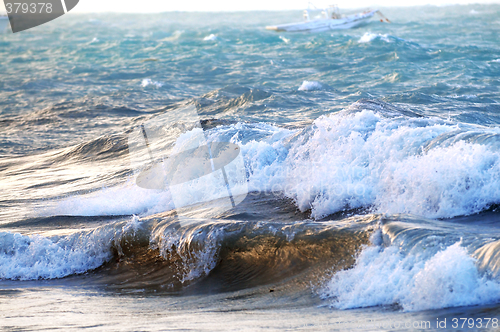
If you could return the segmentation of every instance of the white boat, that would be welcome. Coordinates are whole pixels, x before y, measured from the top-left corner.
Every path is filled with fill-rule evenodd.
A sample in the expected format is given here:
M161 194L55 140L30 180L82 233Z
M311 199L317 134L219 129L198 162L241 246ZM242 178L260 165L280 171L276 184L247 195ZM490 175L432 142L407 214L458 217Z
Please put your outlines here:
M322 17L318 18L310 19L309 9L304 11L304 22L293 23L273 26L267 26L266 29L275 31L298 32L319 32L338 29L348 29L358 27L367 24L375 14L379 14L386 22L391 22L386 18L377 10L368 10L357 14L345 16L341 16L337 6L330 6L330 7L322 11Z

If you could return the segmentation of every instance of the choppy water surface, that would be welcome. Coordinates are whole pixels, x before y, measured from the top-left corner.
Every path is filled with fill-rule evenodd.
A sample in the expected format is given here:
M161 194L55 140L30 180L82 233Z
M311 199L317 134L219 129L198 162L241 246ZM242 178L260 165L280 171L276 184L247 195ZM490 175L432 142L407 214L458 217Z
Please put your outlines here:
M266 31L263 26L300 20L300 12L194 13L68 15L47 25L16 34L4 30L0 35L0 290L1 326L6 329L87 328L120 330L213 329L401 330L437 328L483 330L498 327L500 295L500 123L500 6L494 5L381 9L394 23L373 22L359 29L310 34L291 34ZM239 206L214 216L198 205L183 208L194 222L178 223L169 191L138 188L129 155L128 136L136 126L188 105L196 106L207 141L227 141L240 146L250 193ZM472 318L465 323L455 318Z

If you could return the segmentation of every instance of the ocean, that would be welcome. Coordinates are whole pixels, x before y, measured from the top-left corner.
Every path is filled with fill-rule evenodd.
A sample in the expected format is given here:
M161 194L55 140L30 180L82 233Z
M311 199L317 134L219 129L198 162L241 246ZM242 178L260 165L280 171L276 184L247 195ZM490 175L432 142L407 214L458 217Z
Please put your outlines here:
M500 5L468 5L380 8L391 24L374 19L362 28L314 33L269 32L264 26L302 20L301 11L204 13L172 12L153 14L69 14L47 24L15 34L6 28L0 31L0 327L6 331L60 330L155 331L183 330L212 331L294 330L319 331L499 330L500 297ZM194 160L184 166L183 192L156 180L153 166L134 163L140 155L135 134L149 147L153 127L169 128L150 145L163 143L173 153L181 145L195 148L152 158L150 164L165 165L165 160ZM234 169L214 158L203 175L195 155L200 151L199 139L233 148ZM195 125L190 127L171 120L172 114L188 114ZM227 187L231 202L218 194Z

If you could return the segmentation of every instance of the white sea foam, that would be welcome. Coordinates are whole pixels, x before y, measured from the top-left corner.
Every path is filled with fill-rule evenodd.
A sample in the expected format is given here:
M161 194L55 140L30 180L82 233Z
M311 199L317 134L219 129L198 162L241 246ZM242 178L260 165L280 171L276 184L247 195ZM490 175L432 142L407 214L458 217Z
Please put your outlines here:
M182 231L164 232L157 232L152 241L152 246L157 247L163 257L168 257L172 255L172 250L175 250L175 254L178 256L185 268L182 275L178 275L182 283L194 280L209 274L212 269L217 265L220 246L220 242L223 238L225 231L223 227L214 227L207 230L200 226L186 229ZM198 249L192 250L193 245Z
M297 89L300 91L308 91L321 90L324 88L322 84L320 82L314 81L303 81L303 82L299 88Z
M283 42L287 43L291 42L289 41L291 40L285 37L280 35L279 37Z
M384 248L376 246L364 249L353 268L336 273L320 294L322 298L331 301L332 306L341 309L398 304L406 311L412 311L451 307L492 303L500 300L500 284L479 274L473 259L468 256L465 249L457 243L429 257L425 253L403 255L397 246L391 246Z
M54 215L85 216L114 215L130 215L134 214L141 215L146 215L166 211L172 209L173 205L171 197L168 191L151 190L141 188L130 181L117 187L105 188L99 191L84 195L78 195L72 196L59 200L53 205L48 205L44 210L39 211L39 215L49 216Z
M218 39L217 35L213 34L211 34L203 38L204 41L214 41L218 40Z
M279 141L249 142L243 146L249 172L249 189L254 190L265 190L280 191L294 199L300 210L311 209L313 217L320 218L347 208L371 207L374 211L384 213L410 213L432 218L449 217L476 213L500 201L500 152L487 144L474 144L459 140L453 143L438 145L426 151L422 148L439 137L460 132L457 126L438 119L409 118L401 116L386 117L372 111L364 110L353 113L341 112L318 118L308 133L300 135L288 149ZM497 129L487 129L492 134L499 134Z
M78 236L71 236L60 238L49 238L38 235L24 236L20 234L16 234L3 232L0 235L2 246L0 249L0 279L15 279L24 280L61 278L71 274L82 273L89 270L97 268L112 257L109 248L109 243L104 237L90 236L84 241L79 242Z
M0 232L0 279L28 280L62 278L69 275L81 273L97 268L112 258L112 246L121 251L119 244L121 237L128 234L135 234L141 227L141 221L135 216L123 225L113 226L107 225L88 231L81 231L68 235L55 236L29 235L22 235L18 233Z
M142 87L146 87L152 85L158 88L162 87L163 85L163 83L158 81L154 81L148 78L142 80L141 85Z
M446 140L442 137L454 137L463 131L463 127L438 119L386 115L369 110L353 111L347 110L321 117L314 121L312 127L301 132L296 132L267 125L252 129L241 124L218 128L208 135L214 140L230 141L241 146L248 178L248 190L253 191L271 191L284 194L293 199L301 211L311 209L312 217L320 218L347 208L371 208L374 212L387 213L408 213L433 218L446 218L477 213L500 201L500 153L494 144L481 143L475 144L470 140ZM146 215L168 210L174 207L168 191L141 189L133 181L117 187L104 189L95 193L70 197L59 201L55 206L48 205L42 215L109 215L132 214ZM205 201L217 193L216 186L200 191L197 183L193 183L192 195L199 195L202 191L206 196L189 198L197 201ZM239 137L247 137L250 129L265 139L239 141ZM479 131L491 136L500 135L499 129L475 127Z
M387 34L378 34L370 32L366 32L358 41L358 43L368 43L376 39L380 39L386 42L391 42L391 40L389 39Z
M453 98L459 98L472 99L477 98L477 95L471 94L467 95L454 95Z
M494 59L496 60L492 60L491 62L500 63L500 59Z
M125 233L131 233L136 234L142 226L142 223L139 217L135 215L133 215L132 218L122 229Z

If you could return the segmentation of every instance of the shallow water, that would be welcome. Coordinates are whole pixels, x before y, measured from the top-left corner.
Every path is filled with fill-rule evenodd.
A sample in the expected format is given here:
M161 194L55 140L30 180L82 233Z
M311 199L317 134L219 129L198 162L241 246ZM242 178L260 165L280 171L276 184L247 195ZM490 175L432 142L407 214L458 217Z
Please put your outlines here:
M253 330L261 327L276 330L355 330L496 329L500 312L499 215L500 193L500 43L500 5L474 5L381 9L393 24L374 22L357 29L311 34L274 33L262 27L301 19L299 12L116 14L70 15L23 33L0 32L0 188L0 323L5 330L69 329L146 330ZM211 214L206 203L176 209L171 191L139 187L129 139L138 125L152 123L191 105L201 120L199 129L188 130L183 139L189 143L200 129L208 142L230 142L240 147L248 193L237 206Z

